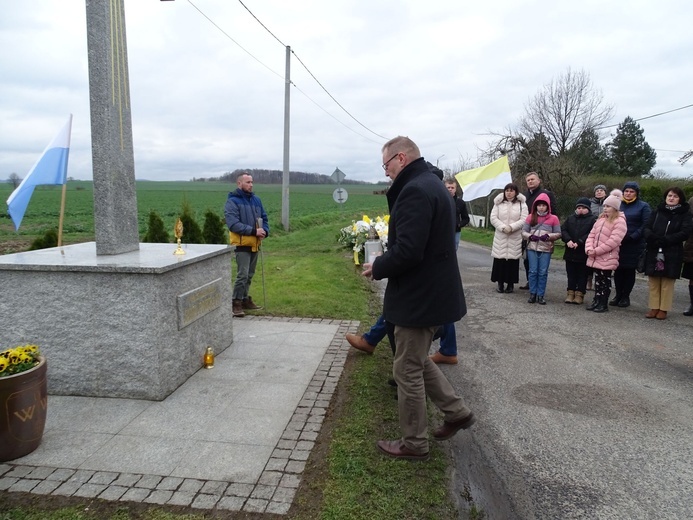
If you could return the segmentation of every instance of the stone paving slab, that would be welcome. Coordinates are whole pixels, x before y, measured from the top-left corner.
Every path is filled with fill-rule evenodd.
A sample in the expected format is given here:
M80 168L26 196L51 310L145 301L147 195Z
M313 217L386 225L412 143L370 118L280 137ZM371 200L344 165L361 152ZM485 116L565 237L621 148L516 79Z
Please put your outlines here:
M41 446L32 454L0 465L0 491L93 498L115 501L188 506L198 509L280 514L288 513L341 374L349 347L344 334L357 331L359 323L354 321L249 316L234 320L234 343L217 357L214 369L199 371L162 402L63 396L49 396L47 426Z

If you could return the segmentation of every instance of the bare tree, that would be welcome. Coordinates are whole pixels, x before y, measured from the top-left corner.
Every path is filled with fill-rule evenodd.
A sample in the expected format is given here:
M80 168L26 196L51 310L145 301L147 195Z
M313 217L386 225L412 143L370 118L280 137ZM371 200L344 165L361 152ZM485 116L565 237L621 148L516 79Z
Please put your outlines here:
M559 155L565 154L577 141L584 132L601 127L612 118L614 110L612 105L604 103L602 93L594 88L588 73L583 70L574 73L569 67L566 72L545 85L525 107L526 114L520 123L519 131L527 137L541 132L548 137L552 151Z
M18 175L17 173L12 173L9 175L8 182L13 185L13 189L15 189L18 187L22 180Z

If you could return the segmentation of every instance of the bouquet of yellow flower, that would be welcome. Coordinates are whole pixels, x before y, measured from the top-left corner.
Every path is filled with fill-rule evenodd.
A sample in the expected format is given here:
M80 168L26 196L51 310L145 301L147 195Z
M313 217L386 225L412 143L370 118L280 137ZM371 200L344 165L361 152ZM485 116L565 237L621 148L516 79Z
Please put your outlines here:
M0 377L4 377L20 373L28 370L37 366L40 360L40 351L38 346L29 344L5 350L0 353Z
M369 239L369 233L374 230L383 247L383 251L387 251L387 243L389 215L381 216L372 219L364 214L360 221L352 221L352 225L342 228L339 232L337 239L338 243L353 250L354 254L354 262L358 265L363 259L365 242Z

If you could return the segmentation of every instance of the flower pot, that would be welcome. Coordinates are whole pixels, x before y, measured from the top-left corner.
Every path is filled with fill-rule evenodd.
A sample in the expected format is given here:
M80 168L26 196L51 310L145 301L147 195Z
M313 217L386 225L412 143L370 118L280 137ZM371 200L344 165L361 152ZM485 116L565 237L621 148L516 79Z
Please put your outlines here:
M39 446L44 430L47 411L47 361L41 356L39 364L35 367L23 372L9 376L0 378L0 462L12 460L29 454Z

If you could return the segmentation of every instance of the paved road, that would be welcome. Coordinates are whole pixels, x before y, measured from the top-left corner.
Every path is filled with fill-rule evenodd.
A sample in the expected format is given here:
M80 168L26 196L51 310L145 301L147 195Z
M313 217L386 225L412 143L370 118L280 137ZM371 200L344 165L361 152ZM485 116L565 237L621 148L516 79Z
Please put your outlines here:
M630 307L596 315L580 306L564 304L566 278L563 261L553 260L549 275L548 306L527 304L527 291L499 295L490 279L491 258L488 249L463 243L458 252L469 312L457 326L460 365L443 367L450 380L480 419L473 429L452 439L451 446L455 459L454 489L462 505L465 486L489 519L570 519L574 518L663 519L693 518L693 318L681 315L688 301L685 279L676 283L675 310L666 321L646 320L647 281L638 279Z

